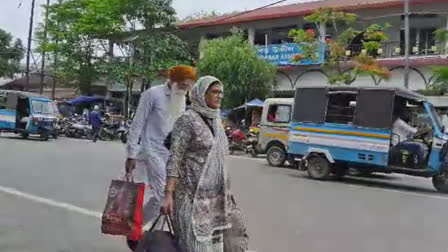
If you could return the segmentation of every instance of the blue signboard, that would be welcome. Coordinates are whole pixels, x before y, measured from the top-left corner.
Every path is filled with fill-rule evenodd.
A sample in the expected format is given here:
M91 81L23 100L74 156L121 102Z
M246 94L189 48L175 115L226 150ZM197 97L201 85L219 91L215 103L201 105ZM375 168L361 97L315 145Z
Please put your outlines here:
M316 65L323 64L324 60L325 44L322 44L319 51L319 60L315 61L304 59L299 62L293 62L293 58L298 54L304 53L303 52L296 43L289 43L285 44L281 44L265 46L257 46L257 52L258 56L264 58L274 65L282 66L295 65Z

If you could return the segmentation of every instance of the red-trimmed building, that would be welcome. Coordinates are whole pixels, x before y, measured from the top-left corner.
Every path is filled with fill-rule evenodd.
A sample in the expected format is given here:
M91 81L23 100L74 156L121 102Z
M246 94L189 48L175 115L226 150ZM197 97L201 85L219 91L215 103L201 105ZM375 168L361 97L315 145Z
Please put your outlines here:
M184 38L192 43L198 43L203 39L210 39L229 35L232 27L238 27L246 31L249 42L259 46L261 51L264 47L279 44L286 45L292 42L287 33L294 28L314 28L313 24L305 22L303 17L321 7L331 7L348 12L352 12L358 15L358 20L355 28L362 30L374 23L382 24L387 23L393 25L387 32L390 40L383 44L380 60L381 64L389 68L392 72L392 77L389 81L375 79L368 76L359 77L352 85L392 85L403 86L404 50L404 29L403 0L324 0L312 2L295 4L266 8L253 11L187 22L177 25L181 29ZM436 40L433 32L440 28L448 28L448 0L410 0L411 71L409 88L413 90L423 89L433 81L431 67L438 65L448 65L448 45ZM323 85L328 83L326 74L321 70L319 65L290 65L282 63L279 68L274 89L278 91L292 90L297 86ZM337 33L329 26L326 33L333 38L337 37ZM266 51L265 58L271 56Z

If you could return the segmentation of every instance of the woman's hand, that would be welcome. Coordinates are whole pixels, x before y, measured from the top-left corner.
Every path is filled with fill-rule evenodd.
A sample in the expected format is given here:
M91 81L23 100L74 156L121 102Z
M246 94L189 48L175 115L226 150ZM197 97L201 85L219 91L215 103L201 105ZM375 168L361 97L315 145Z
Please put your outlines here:
M173 214L173 210L174 202L173 195L171 192L167 192L165 196L165 198L163 204L161 208L161 213L165 215L172 216Z

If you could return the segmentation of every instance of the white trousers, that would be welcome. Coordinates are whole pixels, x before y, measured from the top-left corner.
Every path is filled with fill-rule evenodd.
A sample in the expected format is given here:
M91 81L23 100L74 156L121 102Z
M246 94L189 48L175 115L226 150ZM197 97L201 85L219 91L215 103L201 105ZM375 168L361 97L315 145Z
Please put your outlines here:
M134 181L140 183L145 183L146 187L145 190L143 210L143 225L145 225L157 218L160 212L160 208L163 203L164 197L164 193L166 182L166 164L168 159L169 153L156 153L158 154L148 155L147 159L138 159L136 163L136 168L134 172Z

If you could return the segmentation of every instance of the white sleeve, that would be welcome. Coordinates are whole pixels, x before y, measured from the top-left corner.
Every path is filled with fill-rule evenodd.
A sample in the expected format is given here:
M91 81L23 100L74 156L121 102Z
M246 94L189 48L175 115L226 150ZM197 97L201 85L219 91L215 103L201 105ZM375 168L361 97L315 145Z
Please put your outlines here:
M153 101L152 96L150 90L149 91L142 93L137 110L134 117L133 122L130 129L129 134L127 146L127 157L133 159L137 158L138 154L139 154L140 150L139 140L146 125L147 118L149 113L152 109L152 105Z

